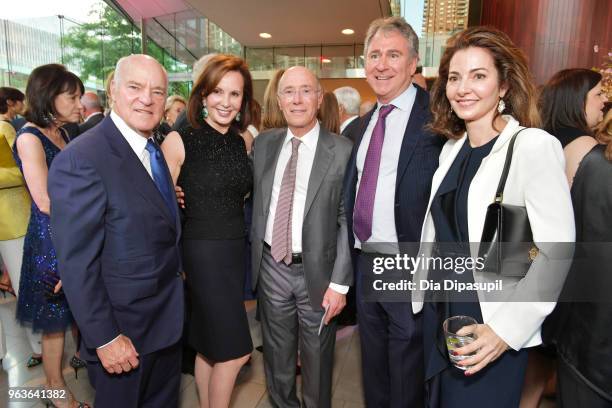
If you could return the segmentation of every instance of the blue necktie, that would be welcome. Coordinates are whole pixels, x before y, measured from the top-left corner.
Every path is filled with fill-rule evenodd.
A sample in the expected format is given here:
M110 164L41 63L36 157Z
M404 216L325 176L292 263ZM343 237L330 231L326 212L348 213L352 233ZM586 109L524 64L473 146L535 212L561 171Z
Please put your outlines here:
M149 152L151 168L154 181L157 187L169 208L171 214L176 218L176 197L171 185L168 181L168 174L166 168L166 163L158 146L152 139L148 139L145 149Z

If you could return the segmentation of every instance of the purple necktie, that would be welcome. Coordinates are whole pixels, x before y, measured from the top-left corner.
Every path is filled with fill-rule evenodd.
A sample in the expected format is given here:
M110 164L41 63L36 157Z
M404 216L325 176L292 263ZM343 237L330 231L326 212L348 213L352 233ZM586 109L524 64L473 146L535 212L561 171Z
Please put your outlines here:
M372 133L364 163L357 196L355 202L353 217L353 225L354 233L361 242L366 242L372 234L372 221L375 197L385 130L385 120L388 115L396 106L390 105L384 105L379 110L379 116Z

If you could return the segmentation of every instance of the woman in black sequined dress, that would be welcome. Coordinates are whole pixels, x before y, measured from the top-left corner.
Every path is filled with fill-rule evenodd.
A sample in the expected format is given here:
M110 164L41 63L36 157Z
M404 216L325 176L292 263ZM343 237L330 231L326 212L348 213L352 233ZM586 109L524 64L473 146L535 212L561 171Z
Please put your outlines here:
M243 299L245 243L244 198L252 190L252 174L244 143L239 132L249 121L249 112L252 101L252 81L247 67L242 59L227 55L217 55L209 61L193 89L188 106L189 125L168 135L162 147L175 184L181 186L185 193L185 216L183 232L183 258L185 271L192 295L192 315L189 324L189 343L197 352L195 374L201 406L228 406L236 376L252 351L252 344Z

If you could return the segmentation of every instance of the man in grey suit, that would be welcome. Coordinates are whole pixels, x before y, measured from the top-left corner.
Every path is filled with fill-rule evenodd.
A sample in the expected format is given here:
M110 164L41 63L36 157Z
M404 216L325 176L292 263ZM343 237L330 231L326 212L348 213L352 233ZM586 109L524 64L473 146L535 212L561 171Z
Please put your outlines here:
M253 149L254 180L253 217L251 233L253 285L258 288L263 337L265 369L269 395L273 405L280 407L301 407L296 394L295 373L299 333L302 369L303 406L325 408L331 406L332 371L336 324L332 319L345 306L345 295L352 282L352 270L342 195L343 177L353 144L345 137L333 135L320 127L315 115L322 100L322 91L316 75L304 67L292 67L286 71L279 82L278 102L289 128L271 130L257 136ZM319 334L320 322L324 319L325 325Z

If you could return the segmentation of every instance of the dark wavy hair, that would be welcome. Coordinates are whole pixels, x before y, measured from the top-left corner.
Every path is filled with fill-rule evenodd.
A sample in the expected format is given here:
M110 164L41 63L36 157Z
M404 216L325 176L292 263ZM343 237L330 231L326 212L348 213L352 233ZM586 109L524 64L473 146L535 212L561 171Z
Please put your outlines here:
M244 83L242 103L240 110L240 120L235 123L236 128L241 132L245 130L248 125L251 121L251 106L253 98L253 92L252 79L247 65L243 59L232 55L219 54L214 56L209 59L195 84L188 101L187 116L190 123L194 128L199 128L202 123L201 113L203 106L202 99L212 93L223 77L227 73L233 71L239 72L243 78Z
M431 90L430 97L430 103L433 119L429 129L450 139L458 139L466 132L465 122L454 113L446 96L446 89L449 73L450 61L456 52L472 47L485 49L491 55L498 73L500 86L505 85L508 89L503 99L505 103L505 109L502 113L511 115L522 125L528 127L537 127L541 124L537 108L536 89L530 72L527 65L527 60L523 51L518 48L504 32L492 27L475 26L457 33L447 40L446 48L440 62L439 75ZM493 124L500 113L496 110L493 119Z
M24 101L25 95L18 89L10 87L0 87L0 114L4 114L8 112L8 101L17 102Z
M585 111L587 94L592 89L602 80L602 74L588 69L574 68L562 70L553 75L543 88L540 97L540 110L543 120L543 128L553 134L557 134L558 130L565 127L571 127L579 129L586 135L593 135L593 131L587 124Z
M30 75L27 82L25 96L27 106L25 117L28 121L44 128L52 124L58 113L55 108L54 101L57 96L65 92L74 93L78 91L82 94L84 93L84 87L82 82L77 75L69 71L62 64L48 64L37 67L33 70Z

